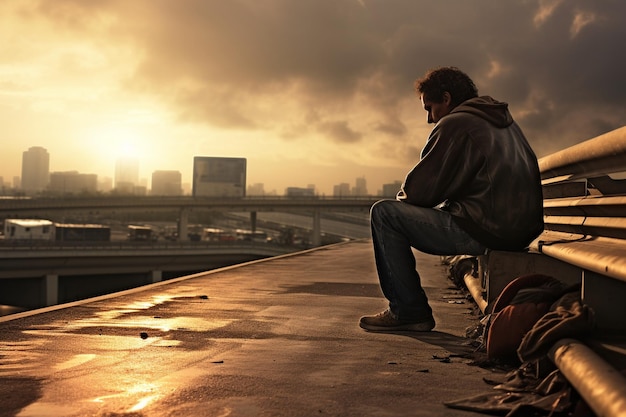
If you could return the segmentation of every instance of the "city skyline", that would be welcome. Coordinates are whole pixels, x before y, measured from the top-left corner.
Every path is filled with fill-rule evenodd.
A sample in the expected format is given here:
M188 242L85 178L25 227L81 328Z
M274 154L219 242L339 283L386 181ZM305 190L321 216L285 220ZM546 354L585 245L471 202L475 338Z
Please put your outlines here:
M437 2L396 0L276 1L269 3L247 0L132 1L85 2L30 0L0 4L0 24L4 38L0 68L0 123L3 127L0 175L7 181L20 174L20 154L30 146L41 146L50 152L50 172L74 171L113 178L116 159L141 156L140 177L149 181L154 170L180 170L185 183L191 183L194 156L247 158L249 183L263 183L268 191L315 184L321 194L332 195L334 185L366 177L370 193L376 193L383 185L402 179L415 163L431 129L412 84L430 68L448 64L460 67L474 79L480 92L506 102L539 157L622 126L626 112L626 86L619 82L626 66L618 52L626 30L621 21L626 5L620 2L572 0L490 0Z
M4 183L0 185L0 190L3 185L34 196L34 191L49 191L56 192L60 191L59 187L54 187L54 176L63 181L67 181L66 176L77 177L90 177L94 185L83 191L90 191L109 192L113 190L127 194L137 193L137 187L144 188L143 192L139 191L139 194L146 193L152 194L155 188L155 178L165 181L167 177L168 184L163 183L156 185L157 190L169 189L166 194L171 195L178 195L172 192L171 175L175 174L181 194L190 194L193 188L192 178L189 182L183 181L181 170L162 170L158 169L152 172L149 179L139 175L140 159L125 157L115 160L114 172L113 176L100 176L94 173L86 173L75 170L54 171L49 169L50 153L44 147L34 146L23 152L22 177L12 177L13 181L0 176ZM398 182L384 184L377 191L367 192L367 180L365 176L355 178L353 183L342 183L333 184L331 193L326 193L320 190L316 184L291 184L283 190L265 190L265 184L246 179L244 170L244 180L247 184L248 191L253 189L253 194L286 195L289 188L312 188L317 195L337 195L341 196L350 195L374 195L384 193L386 187ZM38 177L48 177L48 181L40 182L37 188L24 188L21 180L24 174L30 175L30 171L35 171ZM194 163L199 159L225 159L217 157L194 157ZM340 186L348 186L348 192L336 190ZM14 187L15 178L20 179L21 186ZM238 160L246 158L224 158L232 160ZM43 167L36 164L44 162ZM45 154L45 161L40 160ZM31 166L24 166L25 162Z

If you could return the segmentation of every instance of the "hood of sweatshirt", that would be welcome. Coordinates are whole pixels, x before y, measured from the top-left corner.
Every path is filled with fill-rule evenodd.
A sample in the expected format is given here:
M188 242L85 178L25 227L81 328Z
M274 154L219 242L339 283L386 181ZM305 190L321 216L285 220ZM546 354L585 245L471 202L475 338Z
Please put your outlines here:
M452 110L451 113L456 113L460 112L469 113L477 116L488 121L497 127L502 128L506 127L513 123L513 119L508 109L508 103L498 101L488 96L480 96L465 101Z

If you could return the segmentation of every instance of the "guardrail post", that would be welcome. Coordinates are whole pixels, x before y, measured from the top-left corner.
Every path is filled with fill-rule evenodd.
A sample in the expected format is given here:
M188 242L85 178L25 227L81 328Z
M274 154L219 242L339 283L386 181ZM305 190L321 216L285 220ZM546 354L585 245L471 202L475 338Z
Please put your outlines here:
M188 227L188 223L189 213L186 207L181 208L179 213L178 228L178 241L188 241L188 233L187 231Z
M48 274L44 277L45 299L45 306L52 306L58 304L58 275L54 274Z
M250 229L253 233L256 231L257 221L257 212L255 211L251 211L250 214L250 225L251 223Z
M313 217L312 240L312 246L316 247L321 245L321 211L318 209L313 212Z
M151 283L154 283L162 281L162 271L160 270L152 270L151 273Z

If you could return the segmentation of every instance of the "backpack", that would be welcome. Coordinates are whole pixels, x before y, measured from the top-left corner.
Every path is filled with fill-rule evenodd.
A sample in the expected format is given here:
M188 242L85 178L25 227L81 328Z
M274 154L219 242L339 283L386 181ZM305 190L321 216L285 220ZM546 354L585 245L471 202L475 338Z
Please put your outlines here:
M517 350L527 332L533 327L535 323L549 311L551 306L564 292L564 284L552 277L541 274L531 274L518 277L509 283L502 291L494 303L486 332L487 336L486 346L488 358L519 362Z

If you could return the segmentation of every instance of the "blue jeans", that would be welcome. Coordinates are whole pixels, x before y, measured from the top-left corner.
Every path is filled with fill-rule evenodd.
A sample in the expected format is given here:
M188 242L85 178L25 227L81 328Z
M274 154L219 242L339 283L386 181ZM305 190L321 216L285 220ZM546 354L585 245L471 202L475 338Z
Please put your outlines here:
M420 321L432 317L432 310L428 303L427 297L421 285L420 276L416 269L416 262L411 247L425 253L436 255L481 255L487 249L459 227L448 212L439 209L414 206L397 200L380 200L372 206L370 214L375 260L381 288L389 303L390 310L399 320Z

